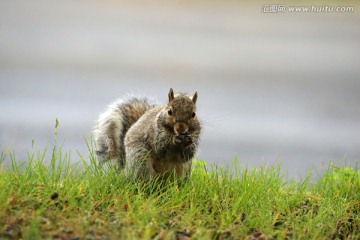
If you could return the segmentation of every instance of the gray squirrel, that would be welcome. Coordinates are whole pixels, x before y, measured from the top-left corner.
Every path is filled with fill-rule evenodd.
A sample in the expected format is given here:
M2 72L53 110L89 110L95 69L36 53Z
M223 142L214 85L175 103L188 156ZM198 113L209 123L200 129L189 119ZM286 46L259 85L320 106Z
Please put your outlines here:
M97 148L96 152L99 157L100 163L108 161L115 162L120 169L124 169L126 175L133 178L146 181L161 176L167 177L171 175L178 179L182 178L189 179L191 171L192 161L196 153L199 144L201 129L201 124L196 112L196 104L198 96L197 90L193 96L182 93L175 95L171 87L168 96L168 103L164 105L159 105L151 103L148 99L135 97L125 100L120 100L110 105L106 112L100 115L98 125L95 132Z

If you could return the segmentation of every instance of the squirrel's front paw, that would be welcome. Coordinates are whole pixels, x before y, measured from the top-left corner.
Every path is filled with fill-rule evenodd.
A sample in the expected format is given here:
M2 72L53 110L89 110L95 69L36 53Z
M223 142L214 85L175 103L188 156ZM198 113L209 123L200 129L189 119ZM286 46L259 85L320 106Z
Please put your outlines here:
M190 135L186 134L178 134L180 135L176 135L174 139L175 144L181 144L188 145L192 143L192 139Z

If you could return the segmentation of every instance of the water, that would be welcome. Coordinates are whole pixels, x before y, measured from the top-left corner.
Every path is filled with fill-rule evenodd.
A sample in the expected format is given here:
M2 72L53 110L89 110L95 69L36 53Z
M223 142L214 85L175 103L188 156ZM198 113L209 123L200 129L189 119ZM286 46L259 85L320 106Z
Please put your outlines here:
M84 138L88 138L98 115L111 102L129 93L154 97L165 103L170 86L176 91L199 92L198 115L204 120L204 129L198 157L210 163L223 164L231 162L235 156L242 165L254 166L281 163L290 177L303 177L308 169L325 169L330 161L355 165L360 158L360 51L359 6L355 6L355 13L301 13L267 14L261 13L261 5L255 4L200 2L190 4L138 3L124 3L88 1L60 2L14 0L0 2L0 150L4 150L10 145L19 159L26 159L26 152L31 150L31 141L35 138L35 150L52 145L54 135L53 131L56 117L60 122L58 140L65 139L64 150L71 150L74 161L79 160L76 151L86 155L87 151Z

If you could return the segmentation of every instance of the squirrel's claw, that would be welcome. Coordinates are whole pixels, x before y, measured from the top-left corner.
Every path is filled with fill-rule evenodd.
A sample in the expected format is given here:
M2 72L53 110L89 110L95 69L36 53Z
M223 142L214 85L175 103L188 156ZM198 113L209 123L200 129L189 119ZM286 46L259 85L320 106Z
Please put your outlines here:
M183 140L182 136L181 135L177 135L176 137L175 135L174 142L176 144L180 144Z

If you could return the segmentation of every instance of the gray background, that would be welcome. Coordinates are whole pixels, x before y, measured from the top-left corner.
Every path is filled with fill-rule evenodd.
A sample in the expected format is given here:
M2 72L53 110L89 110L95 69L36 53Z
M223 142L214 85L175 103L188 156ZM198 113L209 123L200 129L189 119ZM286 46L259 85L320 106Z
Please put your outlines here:
M76 150L87 156L84 139L89 137L98 115L111 102L129 93L154 97L165 103L169 87L192 94L195 90L199 90L198 115L204 120L204 131L198 157L210 163L223 164L231 162L236 155L241 165L258 166L280 162L290 177L303 177L306 170L315 168L321 172L332 161L342 164L346 158L348 164L355 165L360 156L360 49L359 6L347 2L347 6L355 6L354 13L261 13L262 3L199 1L191 3L95 1L0 0L0 150L4 151L10 145L19 160L26 160L26 152L31 151L31 140L35 139L35 150L52 146L55 119L59 118L59 141L65 140L64 151L71 150L73 162L79 160ZM327 3L336 7L340 2ZM316 1L317 6L324 3Z

